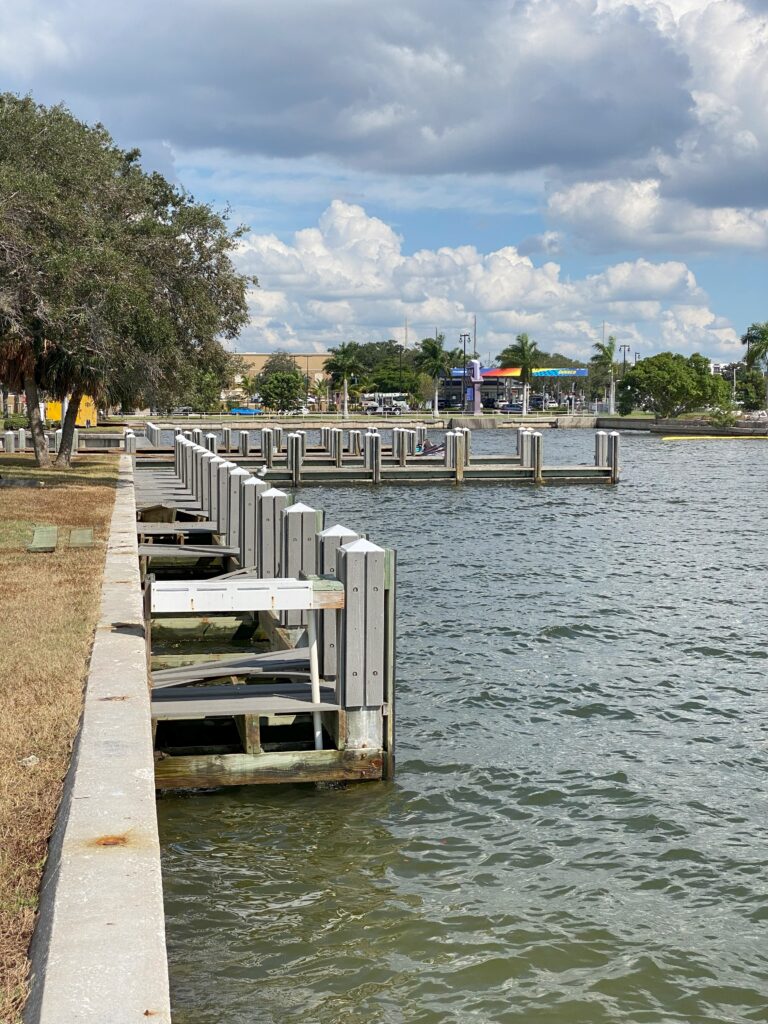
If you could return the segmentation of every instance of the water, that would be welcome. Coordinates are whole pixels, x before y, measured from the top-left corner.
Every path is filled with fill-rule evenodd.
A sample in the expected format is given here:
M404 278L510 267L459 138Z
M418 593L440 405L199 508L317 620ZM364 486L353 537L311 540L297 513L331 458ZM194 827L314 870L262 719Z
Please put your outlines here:
M511 1022L534 1024L641 1024L768 1021L767 768L765 483L768 443L758 441L664 442L644 434L623 437L623 478L619 488L525 488L487 487L305 491L302 497L327 509L329 521L363 529L399 550L398 774L395 782L316 792L312 787L255 788L164 798L159 804L175 1024L363 1024ZM588 461L593 433L573 431L545 435L545 462ZM486 433L474 436L475 450L501 451L512 443L509 433Z

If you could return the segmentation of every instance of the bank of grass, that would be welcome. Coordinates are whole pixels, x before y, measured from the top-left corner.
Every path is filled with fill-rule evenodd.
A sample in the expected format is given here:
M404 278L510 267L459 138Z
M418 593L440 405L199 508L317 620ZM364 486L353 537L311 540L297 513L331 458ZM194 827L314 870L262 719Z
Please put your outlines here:
M46 857L47 847L81 710L83 686L98 609L106 541L114 500L118 459L101 455L78 459L70 471L38 470L30 456L0 456L0 477L41 479L45 488L0 488L0 722L3 730L0 745L0 1022L11 1024L18 1022L26 994L27 950L34 925L39 884ZM59 526L59 543L55 553L28 554L26 550L36 524ZM95 545L90 549L68 548L69 527L94 527Z

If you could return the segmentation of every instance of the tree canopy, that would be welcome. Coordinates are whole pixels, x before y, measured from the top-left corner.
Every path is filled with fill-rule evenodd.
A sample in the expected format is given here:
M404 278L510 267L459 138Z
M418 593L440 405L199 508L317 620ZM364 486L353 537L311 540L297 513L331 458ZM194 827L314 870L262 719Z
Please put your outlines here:
M699 353L686 357L677 353L665 352L641 360L626 372L619 384L619 412L623 415L629 415L635 407L653 412L659 417L668 418L707 407L723 407L729 405L729 389L727 384L720 376L711 374L709 361Z
M139 152L118 149L103 125L87 126L61 105L48 107L8 93L0 95L0 346L0 379L25 393L38 462L48 462L38 409L41 389L55 397L78 396L88 391L99 404L162 404L162 399L199 373L220 375L228 367L221 340L234 338L247 320L245 294L249 279L236 272L230 256L243 230L229 227L227 214L214 211L155 173L146 173L139 164ZM75 414L65 426L62 454L67 458Z

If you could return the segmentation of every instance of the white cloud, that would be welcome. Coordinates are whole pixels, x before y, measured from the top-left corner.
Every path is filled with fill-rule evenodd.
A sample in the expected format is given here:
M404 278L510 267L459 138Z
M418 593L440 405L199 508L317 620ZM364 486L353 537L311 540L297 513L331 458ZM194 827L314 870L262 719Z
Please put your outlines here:
M596 248L612 246L636 246L640 244L645 248L696 251L703 251L728 247L756 250L768 250L768 209L755 210L746 208L724 207L713 208L699 207L683 199L664 198L659 180L647 179L638 181L624 180L582 182L553 193L548 199L548 213L556 222L566 225Z
M470 245L404 254L402 239L382 220L368 216L362 207L337 200L322 214L317 227L297 231L290 245L267 235L249 235L243 242L238 259L243 269L258 275L265 291L251 293L252 324L239 343L242 348L339 344L343 340L376 340L393 337L403 340L406 317L410 325L410 340L432 335L435 327L445 332L450 344L479 317L481 352L497 352L519 332L528 330L544 348L587 357L592 344L601 336L603 320L618 338L645 352L670 347L723 354L739 341L731 326L713 313L691 270L681 261L653 262L643 259L618 263L580 279L568 280L554 261L537 264L511 246L485 254Z

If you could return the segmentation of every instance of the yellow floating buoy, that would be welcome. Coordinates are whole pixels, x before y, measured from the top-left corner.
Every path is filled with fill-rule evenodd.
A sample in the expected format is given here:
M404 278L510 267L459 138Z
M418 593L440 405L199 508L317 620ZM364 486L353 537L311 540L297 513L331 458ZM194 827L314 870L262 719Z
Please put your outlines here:
M768 440L768 435L671 435L662 437L662 441L707 440Z

